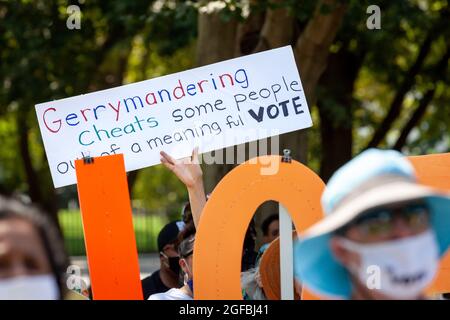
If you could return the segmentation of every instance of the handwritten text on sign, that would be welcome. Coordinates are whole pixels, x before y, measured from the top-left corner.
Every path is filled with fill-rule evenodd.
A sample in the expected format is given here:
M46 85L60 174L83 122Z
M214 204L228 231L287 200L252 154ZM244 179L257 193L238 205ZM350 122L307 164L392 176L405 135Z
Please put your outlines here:
M36 111L55 188L76 183L74 160L88 155L93 157L112 154L123 153L127 172L160 163L160 149L179 157L188 156L196 144L202 153L312 126L312 122L291 47L283 47L182 72L110 89L36 105Z

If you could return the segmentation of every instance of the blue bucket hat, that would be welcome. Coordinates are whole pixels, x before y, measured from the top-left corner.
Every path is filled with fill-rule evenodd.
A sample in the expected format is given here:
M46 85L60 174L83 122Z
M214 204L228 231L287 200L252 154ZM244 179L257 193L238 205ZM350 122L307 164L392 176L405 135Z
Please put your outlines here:
M320 221L304 232L294 246L294 269L295 277L310 290L320 295L332 298L350 298L352 290L349 273L336 259L332 254L329 243L333 233L353 220L365 211L379 206L419 199L423 199L430 209L431 217L431 226L435 233L441 257L450 245L450 195L446 195L436 190L419 184L416 179L414 169L410 162L400 152L389 150L369 149L353 159L337 171L330 180L322 196L322 206L326 216Z

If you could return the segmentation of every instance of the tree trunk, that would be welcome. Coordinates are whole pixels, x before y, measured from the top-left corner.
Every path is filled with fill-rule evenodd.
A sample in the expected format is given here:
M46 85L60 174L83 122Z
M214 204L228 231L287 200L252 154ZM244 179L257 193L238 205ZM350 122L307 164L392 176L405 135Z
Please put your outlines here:
M251 12L244 22L238 24L236 36L235 55L237 57L242 55L246 55L254 52L260 40L260 32L265 20L265 12L260 11L256 12ZM257 0L252 0L249 2L257 2Z
M334 172L341 166L351 159L353 142L352 136L353 118L353 92L356 79L363 60L363 54L358 57L342 48L339 52L330 56L328 67L320 80L319 86L327 89L323 96L318 96L318 104L320 119L320 125L321 145L322 153L320 171L320 175L324 181L327 181Z
M296 44L295 49L296 62L302 78L303 87L310 106L315 105L315 89L320 78L327 66L327 62L329 54L329 49L335 38L347 9L347 7L338 0L322 0L317 6L313 17L308 23L305 29L301 34ZM335 8L329 13L325 14L321 12L322 5L326 5Z
M197 65L200 66L213 63L232 58L234 58L236 41L237 21L233 19L225 21L220 17L220 12L215 11L213 12L200 12L198 18L198 27L197 58L196 56Z
M236 42L237 26L238 24L236 20L232 19L228 21L224 21L221 17L218 11L209 12L201 10L198 17L198 27L197 56L196 61L198 66L206 65L235 57L237 41ZM227 173L232 169L232 165L210 164L203 167L204 175L204 181L206 192L211 192L214 188L217 182Z
M320 77L326 69L329 52L329 48L333 42L338 31L346 11L346 6L339 1L329 0L319 1L319 3L312 18L307 24L304 31L300 35L294 49L296 60L306 97L310 108L314 105L316 101L315 90ZM303 163L307 162L308 141L306 130L285 134L280 141L283 148L288 148L293 150L293 157ZM322 5L332 6L334 8L329 14L322 14L321 9Z
M285 6L280 8L272 9L267 11L264 23L262 27L261 33L259 38L259 42L257 46L254 51L257 52L284 46L291 44L293 39L292 39L294 23L294 17L289 12ZM282 0L273 1L275 4L285 2Z
M31 199L31 201L43 205L43 199L40 186L38 177L33 167L30 153L29 148L29 143L28 138L29 130L27 122L25 111L19 109L17 120L17 126L19 137L19 147L23 166L28 185L28 193Z
M17 119L17 125L19 140L19 147L23 166L28 186L28 194L32 202L37 205L47 213L52 221L54 222L60 233L61 233L59 222L57 215L58 210L57 203L57 199L53 187L48 190L49 194L45 196L42 192L43 189L37 173L32 164L32 158L30 153L28 136L29 132L29 128L27 122L27 116L26 111L19 107Z

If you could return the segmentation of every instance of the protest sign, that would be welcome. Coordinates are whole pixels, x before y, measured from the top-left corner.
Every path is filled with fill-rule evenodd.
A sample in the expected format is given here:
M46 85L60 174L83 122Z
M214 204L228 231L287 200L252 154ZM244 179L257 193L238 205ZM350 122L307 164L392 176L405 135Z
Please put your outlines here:
M447 193L450 192L450 153L445 153L441 154L436 154L416 156L412 156L408 157L415 169L419 182ZM428 291L430 293L434 293L438 292L441 293L450 292L450 249L441 260L438 274L435 278L434 282L430 287Z
M289 213L298 232L304 231L323 217L320 198L325 186L321 178L309 168L293 159L291 163L281 162L281 156L272 155L259 157L257 161L250 160L234 168L220 181L211 194L203 210L199 226L196 233L193 263L195 286L194 298L198 300L225 299L242 300L242 289L240 280L243 243L248 226L257 208L263 203L269 200L273 200L283 204ZM266 163L279 162L277 173L269 175L261 175ZM307 295L308 300L317 298L304 289L302 295Z
M186 71L101 91L36 105L36 112L55 188L76 183L74 160L89 156L94 157L123 153L127 172L161 163L159 152L163 150L178 158L190 155L194 146L198 146L201 153L219 149L309 127L312 122L291 46L287 46Z
M85 241L87 258L93 298L97 300L143 300L140 277L138 256L132 218L132 213L130 204L127 180L124 165L123 154L96 158L92 163L81 160L75 161L79 197Z

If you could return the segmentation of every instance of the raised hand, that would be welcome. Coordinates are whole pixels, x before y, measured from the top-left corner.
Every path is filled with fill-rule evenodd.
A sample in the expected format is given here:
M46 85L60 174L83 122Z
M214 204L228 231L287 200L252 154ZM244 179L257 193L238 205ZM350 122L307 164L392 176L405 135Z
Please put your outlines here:
M198 183L202 182L202 170L199 163L198 158L198 146L193 151L191 156L180 159L175 159L164 151L160 152L161 157L161 161L163 165L173 172L188 189L192 188Z
M206 203L206 197L203 185L202 175L202 170L198 160L198 148L196 147L190 157L179 159L175 159L171 156L163 151L160 152L162 164L167 168L173 172L186 187L188 190L194 224L197 228L200 219L201 213Z

